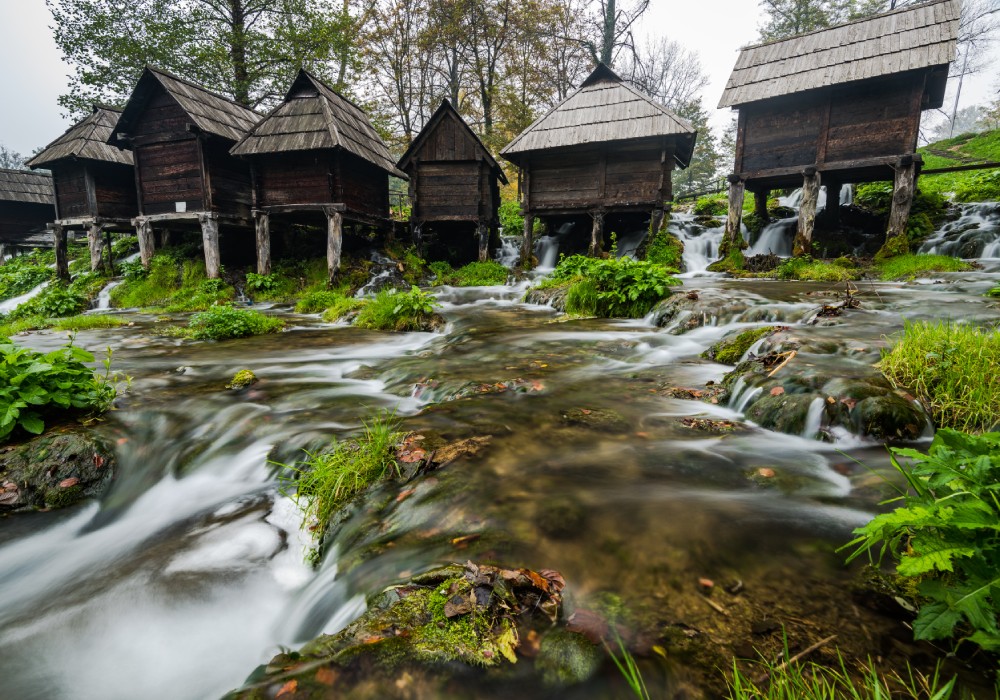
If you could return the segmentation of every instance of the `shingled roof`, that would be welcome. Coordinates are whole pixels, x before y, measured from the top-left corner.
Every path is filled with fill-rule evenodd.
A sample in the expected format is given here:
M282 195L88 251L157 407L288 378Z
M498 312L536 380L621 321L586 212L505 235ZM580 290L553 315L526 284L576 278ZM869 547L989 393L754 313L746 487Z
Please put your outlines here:
M336 92L320 80L305 70L300 71L283 101L262 120L231 149L232 155L245 156L308 150L341 148L398 177L406 178L405 174L397 170L386 145L374 130L366 113L359 107Z
M43 151L28 161L27 165L32 168L42 167L59 160L71 158L86 159L132 166L133 160L131 152L109 145L108 141L122 111L99 105L95 105L91 114L70 128L61 136L48 145Z
M54 206L54 193L51 174L38 173L22 170L0 169L0 201L47 205Z
M109 139L109 143L114 144L117 134L130 132L132 125L142 112L156 85L160 85L174 98L196 126L204 132L233 141L238 141L260 120L261 115L224 96L219 95L191 82L158 68L146 66Z
M960 0L934 0L871 17L782 40L747 47L742 50L719 104L719 108L730 107L819 88L924 68L945 65L954 60L960 16Z
M501 151L501 155L515 163L525 153L556 148L600 143L619 142L650 137L677 136L676 160L681 167L688 167L693 151L697 131L686 121L626 83L606 65L600 63L577 91L532 124Z
M505 184L509 183L499 164L487 148L454 107L448 99L444 99L439 107L417 135L397 163L397 167L401 170L406 171L414 154L419 150L429 136L443 119L451 117L478 146L481 150L484 158L489 166L497 172L499 179Z

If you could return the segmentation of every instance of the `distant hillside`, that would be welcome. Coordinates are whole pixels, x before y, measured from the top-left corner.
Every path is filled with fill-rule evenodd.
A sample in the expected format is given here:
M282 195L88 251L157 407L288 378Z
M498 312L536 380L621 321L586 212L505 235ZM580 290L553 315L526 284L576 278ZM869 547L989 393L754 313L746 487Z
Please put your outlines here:
M939 168L992 161L1000 163L1000 129L976 134L968 133L933 143L918 149L924 160L924 169ZM1000 201L1000 170L980 170L945 174L921 176L919 180L919 188L926 192L937 192L956 201Z

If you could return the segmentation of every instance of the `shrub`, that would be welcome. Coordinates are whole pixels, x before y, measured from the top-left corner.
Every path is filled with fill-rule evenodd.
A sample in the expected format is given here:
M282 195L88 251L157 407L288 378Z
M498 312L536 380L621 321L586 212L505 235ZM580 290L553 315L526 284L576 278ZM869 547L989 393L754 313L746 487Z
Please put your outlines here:
M338 303L345 296L337 292L326 290L318 290L304 294L294 308L297 313L318 313Z
M256 311L235 308L230 305L219 305L193 315L188 326L190 336L195 339L204 340L220 340L253 336L276 332L282 328L284 324L280 319L264 315Z
M927 406L937 426L976 432L992 429L997 424L1000 413L1000 382L996 382L996 369L1000 364L1000 330L989 331L970 326L943 322L907 322L902 335L890 349L883 351L881 360L877 366L895 386L909 390Z
M434 284L448 284L460 287L505 285L509 272L506 267L495 261L487 261L485 262L473 262L453 271L448 263L431 263L430 267L437 277Z
M135 236L121 236L112 242L112 255L114 259L126 256L137 250L138 250L138 238Z
M8 317L13 320L35 316L50 318L69 316L77 314L84 310L89 303L86 297L64 286L57 284L51 284L38 294L16 308Z
M272 293L278 290L281 286L281 282L278 276L274 274L263 275L251 272L246 274L246 291L252 293Z
M839 282L856 279L861 275L848 258L839 258L831 262L813 260L809 255L796 258L789 258L782 262L775 270L775 274L779 279L830 282Z
M1000 200L1000 171L990 171L967 177L957 185L955 192L955 199L960 202L991 201Z
M889 280L912 279L922 274L938 272L950 272L967 271L973 269L972 265L958 258L942 255L916 254L907 254L879 260L876 265L881 280Z
M0 269L0 300L10 299L24 294L51 278L53 273L47 266L33 264L20 257L6 262Z
M434 296L414 286L408 293L392 289L383 290L361 308L356 321L357 327L380 330L412 331L426 329L434 317L434 310L438 305Z
M567 311L611 318L639 318L646 315L656 303L668 295L669 287L680 284L668 268L648 261L638 261L627 258L613 258L601 259L575 255L561 260L548 279L542 282L541 287L565 285L569 286L567 301L573 296L573 310L567 305ZM584 285L574 292L573 286ZM591 299L596 290L596 300Z
M124 261L116 263L118 269L118 273L123 277L125 281L133 281L146 278L147 272L139 259L134 260Z
M1000 488L1000 433L989 433L977 437L946 429L939 430L926 455L914 449L892 448L892 463L905 478L910 491L895 500L904 503L893 511L878 516L854 532L858 536L847 545L854 548L849 560L878 547L878 562L888 554L897 562L897 574L915 580L919 610L913 625L915 638L931 640L951 638L966 639L991 652L1000 652L1000 537L1000 504L996 495ZM907 466L901 464L900 457L911 460Z
M891 205L893 184L888 182L872 182L858 185L854 196L854 204L864 208L878 215L887 216Z
M72 340L65 347L46 354L18 347L5 338L0 338L0 434L0 442L7 441L17 428L36 435L44 430L46 422L59 417L90 412L100 412L109 408L116 395L116 389L110 373L110 351L104 363L106 373L101 377L83 363L94 362L93 355L73 345Z
M523 234L524 224L524 219L520 212L520 203L515 200L507 200L501 202L498 213L501 229L503 234L509 236L519 235Z

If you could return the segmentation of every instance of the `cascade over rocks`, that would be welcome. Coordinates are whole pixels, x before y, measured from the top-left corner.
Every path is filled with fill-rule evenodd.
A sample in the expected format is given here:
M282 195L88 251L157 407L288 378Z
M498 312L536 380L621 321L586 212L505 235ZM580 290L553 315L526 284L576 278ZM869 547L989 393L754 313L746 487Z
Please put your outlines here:
M654 325L668 329L671 334L679 335L704 325L715 325L719 319L730 319L747 310L753 305L746 300L735 297L734 290L702 289L692 290L687 293L676 293L656 305L651 312Z
M18 445L0 447L0 513L33 508L61 508L75 504L84 499L99 496L109 485L114 475L116 463L114 450L94 432L84 429L75 429L64 432L50 432Z

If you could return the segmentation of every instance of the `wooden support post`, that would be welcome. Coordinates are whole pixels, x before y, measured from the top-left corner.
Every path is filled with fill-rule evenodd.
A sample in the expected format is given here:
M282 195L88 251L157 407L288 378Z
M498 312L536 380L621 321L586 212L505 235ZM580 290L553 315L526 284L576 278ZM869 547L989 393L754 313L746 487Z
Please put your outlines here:
M478 262L485 262L489 260L489 227L486 221L479 220L476 233L478 241Z
M96 223L88 229L88 239L90 258L90 267L91 271L96 271L103 267L102 242L103 225Z
M821 180L819 172L813 167L807 167L803 172L803 187L802 198L799 211L797 230L793 246L793 256L797 257L812 254L812 241L815 225L816 211Z
M341 260L343 227L343 212L327 207L325 211L328 221L327 259L328 265L328 282L332 284L339 269Z
M6 261L5 262L6 252L6 244L0 241L0 266L4 265Z
M269 275L271 272L271 242L269 226L269 214L266 212L255 212L255 219L257 263L257 272L261 275Z
M743 239L741 229L742 210L745 188L745 183L734 173L728 176L729 186L729 195L727 221L723 238L720 244L720 258L726 258L735 251L739 251L747 246Z
M534 215L525 212L524 217L524 230L522 243L521 260L521 269L527 271L534 268L534 244L533 239Z
M159 229L160 248L164 248L168 247L171 243L171 233L169 229Z
M886 257L902 254L909 251L906 229L915 191L916 173L916 166L912 156L903 156L895 169L893 193L885 244L880 252L884 252Z
M67 234L66 230L62 225L55 224L52 229L56 261L56 275L58 279L69 282L70 278L68 263L67 238Z
M105 242L105 248L107 252L107 264L109 272L114 273L114 265L112 243L112 234L110 230L105 230L104 234Z
M206 274L209 279L219 279L221 265L219 241L219 228L218 215L211 213L199 214L199 220L202 230L203 244L206 267Z
M754 200L754 211L757 218L766 224L769 220L770 217L767 206L768 195L771 193L767 190L758 190L753 192Z
M828 182L826 185L826 196L825 219L833 226L839 225L841 214L841 206L840 201L843 184L838 182Z
M601 210L590 212L593 222L590 245L588 249L588 257L600 257L603 252L604 224L604 212Z
M135 223L139 245L141 263L143 268L148 270L155 249L153 232L151 222L145 217L140 216L135 219Z

